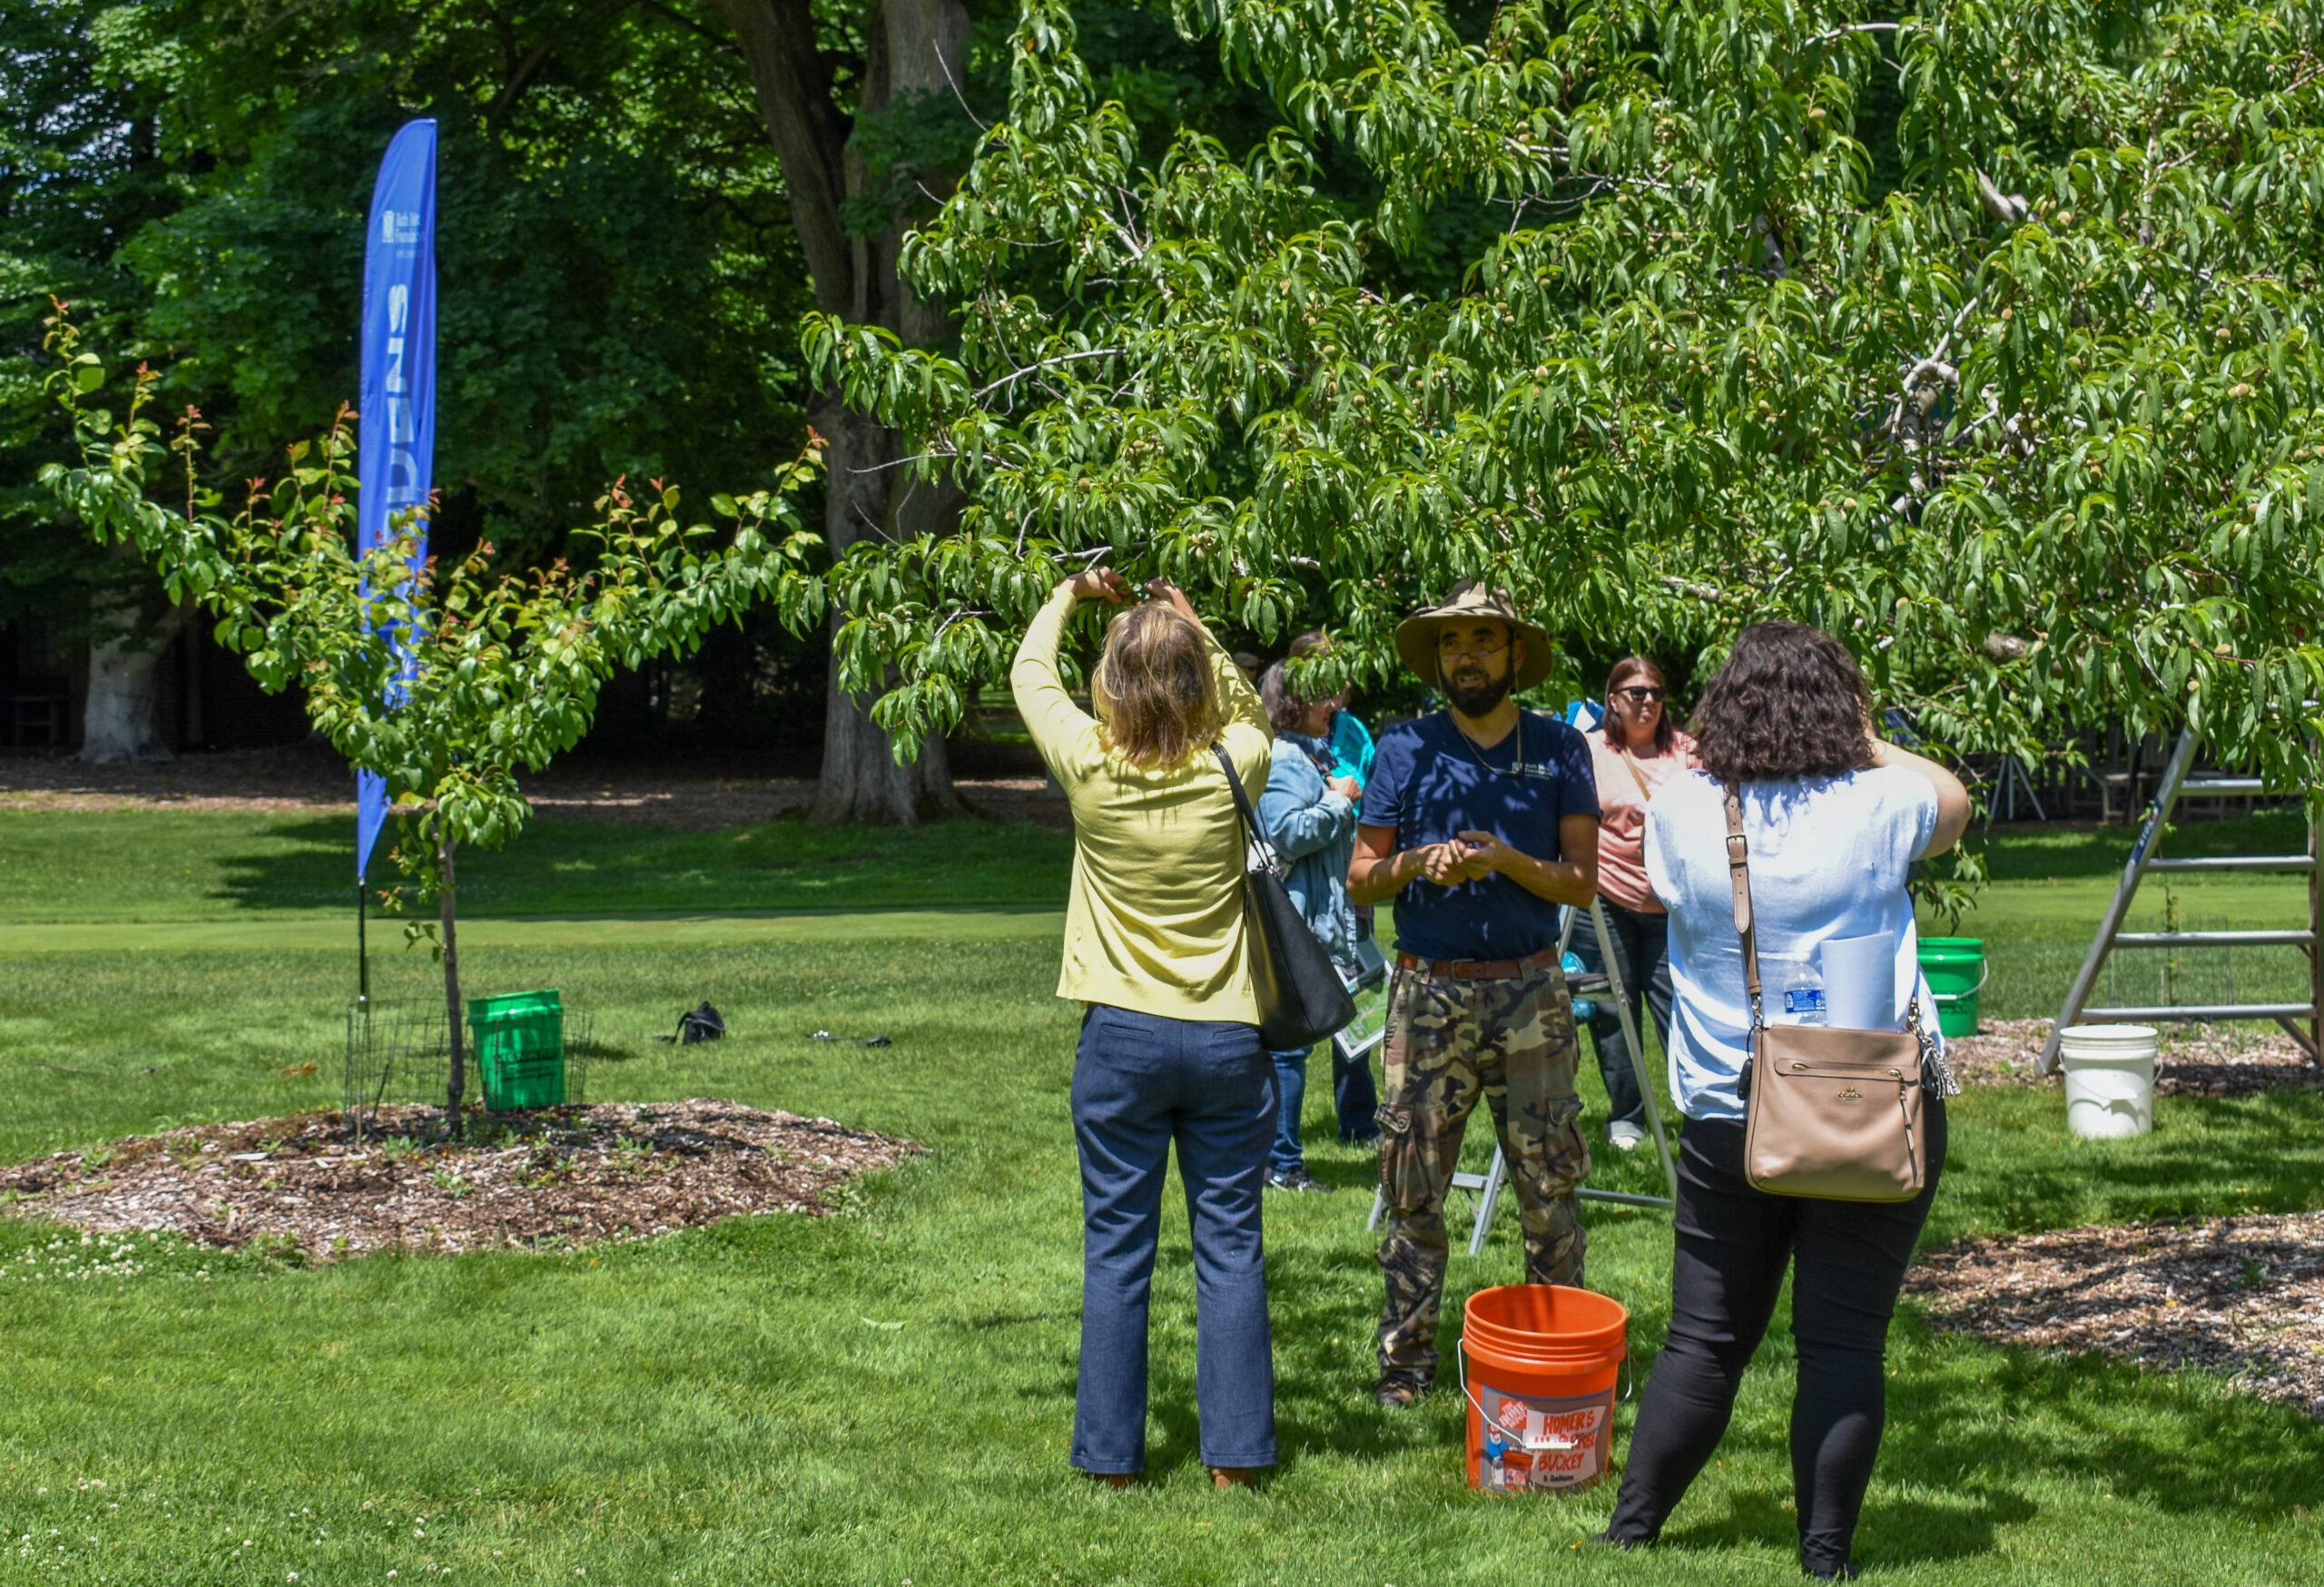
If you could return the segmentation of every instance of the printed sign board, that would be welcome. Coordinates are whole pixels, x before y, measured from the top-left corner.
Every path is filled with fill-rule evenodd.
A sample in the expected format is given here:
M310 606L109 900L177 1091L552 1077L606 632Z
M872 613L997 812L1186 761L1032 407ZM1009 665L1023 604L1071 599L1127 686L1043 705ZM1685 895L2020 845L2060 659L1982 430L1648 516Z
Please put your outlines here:
M1386 1016L1388 982L1384 953L1376 941L1367 939L1356 943L1359 964L1353 975L1344 968L1341 972L1352 993L1356 1011L1354 1019L1333 1037L1335 1049L1344 1060L1351 1062L1369 1053L1384 1039Z

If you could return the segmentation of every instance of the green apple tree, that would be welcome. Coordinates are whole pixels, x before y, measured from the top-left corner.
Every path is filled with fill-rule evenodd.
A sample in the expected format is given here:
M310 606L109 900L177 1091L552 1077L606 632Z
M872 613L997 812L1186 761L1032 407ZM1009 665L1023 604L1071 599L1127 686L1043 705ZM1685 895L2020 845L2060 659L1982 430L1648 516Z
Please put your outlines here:
M1012 45L1011 102L953 194L901 256L915 290L960 305L958 345L931 350L836 314L810 319L804 345L817 371L908 437L906 452L970 491L960 534L853 547L832 579L845 685L901 676L877 713L901 745L946 725L1059 573L1102 557L1135 576L1161 571L1255 629L1324 613L1343 643L1314 663L1330 681L1393 665L1393 623L1461 578L1492 577L1569 634L1718 655L1741 624L1782 616L1821 626L1853 647L1881 693L1950 749L2034 754L2074 723L2199 728L2218 753L2292 787L2324 783L2302 745L2324 691L2324 8L1946 0L1873 9L1844 0L1507 1L1486 15L1428 0L1184 0L1180 26L1213 36L1233 73L1268 85L1282 124L1246 151L1182 133L1151 163L1123 105L1098 100L1064 0L1025 0ZM1465 260L1457 291L1414 290L1412 261L1453 249Z

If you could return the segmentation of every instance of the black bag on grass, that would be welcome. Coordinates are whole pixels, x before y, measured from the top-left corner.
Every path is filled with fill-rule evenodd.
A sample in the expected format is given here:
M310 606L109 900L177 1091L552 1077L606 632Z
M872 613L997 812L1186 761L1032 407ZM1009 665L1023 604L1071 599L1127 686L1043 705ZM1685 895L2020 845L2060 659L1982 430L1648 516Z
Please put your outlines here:
M679 1022L676 1040L680 1045L718 1040L726 1034L726 1026L718 1011L705 1000L694 1010L683 1015Z

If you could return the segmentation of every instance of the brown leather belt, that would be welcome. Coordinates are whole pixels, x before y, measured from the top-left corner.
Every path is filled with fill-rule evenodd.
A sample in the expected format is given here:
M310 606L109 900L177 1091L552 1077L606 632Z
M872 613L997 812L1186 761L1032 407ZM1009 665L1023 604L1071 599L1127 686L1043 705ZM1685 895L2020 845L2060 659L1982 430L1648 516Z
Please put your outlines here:
M1525 958L1482 961L1431 960L1400 951L1395 958L1400 968L1424 971L1433 975L1470 980L1512 980L1559 963L1560 955L1554 947Z

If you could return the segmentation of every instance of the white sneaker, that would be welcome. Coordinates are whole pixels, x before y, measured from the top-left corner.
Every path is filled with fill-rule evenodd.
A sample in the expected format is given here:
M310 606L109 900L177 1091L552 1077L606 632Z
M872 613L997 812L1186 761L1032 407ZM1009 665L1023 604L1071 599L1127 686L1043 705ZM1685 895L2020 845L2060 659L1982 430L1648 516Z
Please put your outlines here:
M1646 1133L1640 1126L1627 1120L1615 1120L1608 1126L1608 1139L1617 1149L1626 1152L1633 1150L1646 1138Z

